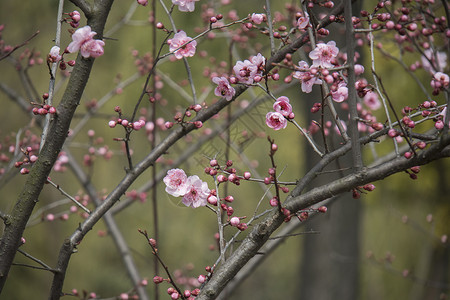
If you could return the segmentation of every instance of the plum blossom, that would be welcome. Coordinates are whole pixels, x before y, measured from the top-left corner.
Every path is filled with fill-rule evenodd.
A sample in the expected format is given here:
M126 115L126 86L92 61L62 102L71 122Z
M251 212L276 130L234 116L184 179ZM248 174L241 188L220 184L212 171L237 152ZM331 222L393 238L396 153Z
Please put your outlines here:
M260 24L264 21L265 15L263 14L259 14L253 13L251 16L251 18L252 22L259 25Z
M187 179L188 179L185 173L182 169L172 169L168 171L166 176L164 177L163 181L166 185L166 187L165 191L171 195L176 197L185 195L188 190Z
M308 26L309 22L309 16L307 12L304 12L304 16L302 16L298 19L296 24L297 28L301 29L305 29Z
M61 60L62 56L58 53L60 53L60 47L56 46L53 46L50 51L48 57L49 61L55 63Z
M259 53L257 55L250 58L251 63L255 65L257 67L257 71L258 70L256 75L262 76L263 72L264 72L265 64L265 57Z
M236 77L241 83L248 84L253 84L254 80L254 78L256 75L258 71L258 67L248 60L243 61L245 62L240 61L239 60L233 68L233 69L235 73Z
M170 52L174 52L174 54L177 59L181 59L184 57L191 57L195 54L197 42L191 38L187 36L185 32L181 30L175 34L173 38L168 41L168 42L170 46L169 48Z
M437 51L434 55L432 50L430 49L426 49L425 51L424 49L424 54L421 58L422 65L425 70L431 73L436 73L434 72L439 71L441 72L446 68L447 64L447 55L445 52ZM430 60L431 61L433 65L430 64ZM433 67L437 67L437 71L435 68Z
M347 86L345 82L339 82L339 83L336 89L331 89L332 98L334 101L339 103L342 102L348 98L348 90Z
M235 90L229 83L226 77L215 77L211 80L218 85L215 89L215 95L221 97L225 97L226 100L230 101L233 97L235 94Z
M378 95L377 93L372 91L368 91L365 95L363 99L364 102L367 107L372 110L376 110L380 108L381 106L381 104L379 100Z
M84 58L92 57L96 58L104 54L103 46L106 44L102 41L93 39L97 32L92 31L89 25L83 27L76 30L72 37L72 42L68 46L66 50L72 53L79 51Z
M195 1L200 1L198 0L172 0L172 2L174 5L178 5L178 7L179 11L186 12L193 12L195 9Z
M336 47L336 43L333 41L329 41L327 44L323 43L319 43L315 46L317 47L309 53L309 57L313 60L313 67L333 68L333 64L330 62L338 55L339 51L340 50Z
M199 206L204 206L208 203L207 200L210 194L210 191L207 185L207 183L202 181L197 175L193 175L188 178L186 182L187 190L182 199L182 203L189 207L190 206L194 208L201 207Z
M312 74L309 70L309 68L308 64L304 61L300 61L298 64L300 70L295 72L293 75L293 77L300 80L302 84L301 87L303 92L308 93L312 92L312 86L315 84L321 84L322 80L319 79L313 75Z
M287 119L279 112L268 112L266 115L266 125L275 130L278 130L286 128L287 124Z
M146 6L148 5L148 0L137 0L137 2L139 5Z
M450 81L449 75L446 74L441 72L436 72L433 77L433 79L431 82L431 86L435 89L439 90L440 89L444 89L449 87Z
M292 107L289 102L289 98L285 97L286 96L282 96L280 97L279 97L275 103L274 102L273 108L276 112L281 113L284 117L288 117L292 112Z

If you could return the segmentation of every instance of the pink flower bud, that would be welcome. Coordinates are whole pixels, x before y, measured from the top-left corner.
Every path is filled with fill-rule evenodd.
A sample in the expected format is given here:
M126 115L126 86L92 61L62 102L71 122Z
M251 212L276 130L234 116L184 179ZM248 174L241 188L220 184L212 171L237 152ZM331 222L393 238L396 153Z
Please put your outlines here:
M237 217L232 217L230 220L230 224L233 226L238 226L240 223L240 219Z
M320 206L318 209L318 211L322 213L326 213L327 211L327 207L325 206Z
M221 182L225 182L229 179L227 177L221 174L222 175L218 175L217 178L217 179L219 183Z
M271 198L269 202L269 204L273 207L279 206L278 205L278 201L276 196L272 198Z
M198 278L198 282L201 284L205 282L206 280L206 276L204 275L199 275Z
M153 282L156 284L158 284L164 281L162 277L158 276L156 276L153 278Z
M108 125L110 128L114 128L116 125L117 124L116 121L110 120L112 121L109 121Z
M212 195L210 195L207 199L208 203L210 203L212 205L217 205L218 200L217 197L216 197Z
M244 172L244 179L248 180L251 176L251 173L247 171L248 172Z
M363 186L363 189L367 191L373 191L375 189L375 185L371 184L367 184Z

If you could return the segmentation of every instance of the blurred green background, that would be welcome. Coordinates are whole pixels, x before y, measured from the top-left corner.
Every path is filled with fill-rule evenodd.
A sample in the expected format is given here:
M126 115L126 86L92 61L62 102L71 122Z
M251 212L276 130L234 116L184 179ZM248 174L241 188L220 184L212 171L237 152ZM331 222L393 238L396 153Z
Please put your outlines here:
M441 236L449 233L449 161L445 160L423 167L417 180L411 180L408 174L398 174L376 184L376 190L358 199L360 207L358 211L359 256L353 257L359 271L356 291L357 299L429 299L439 299L435 295L448 295L449 279L449 243L441 243ZM272 101L265 101L230 127L231 149L226 150L226 133L208 142L180 166L189 175L197 174L213 188L213 180L202 171L215 154L222 163L229 157L240 172L251 170L265 177L270 166L268 135L280 146L276 158L282 181L294 181L306 173L308 164L304 140L293 126L277 132L268 129L264 123L264 115L271 109ZM208 209L188 209L175 198L165 193L163 184L159 184L157 191L159 226L158 250L171 271L179 269L194 277L205 273L204 267L215 262L218 252L209 248L215 246L216 218ZM87 105L115 90L117 82L132 77L136 72L135 59L131 53L137 49L140 57L151 51L152 31L148 21L150 7L137 7L128 23L111 31L136 4L131 0L114 2L105 31L106 40L105 55L97 59L72 126L76 125L88 111ZM82 162L90 147L98 148L106 145L114 154L110 160L97 156L92 167L84 167L101 196L108 194L123 177L127 163L122 144L111 139L124 136L121 128L110 129L107 122L115 117L114 107L120 105L125 116L131 116L146 77L140 77L110 99L78 133L69 147L74 157ZM131 283L118 253L103 223L99 223L85 238L71 260L64 287L65 293L73 290L94 292L102 298L113 298L131 289ZM301 272L305 235L288 239L247 279L234 292L231 299L302 299ZM23 6L14 1L1 1L0 6L0 23L5 25L2 35L5 44L18 45L39 29L39 34L26 47L34 52L39 52L44 60L53 44L58 1L26 1ZM70 214L67 221L57 220L50 222L44 220L48 212L57 215L68 211L71 204L49 206L63 201L64 197L50 186L45 186L36 208L35 223L25 231L26 244L20 248L51 266L55 266L61 245L83 219L79 214ZM227 72L237 60L243 60L259 52L269 58L270 52L268 40L259 34L250 37L249 48L234 42L231 47L229 36L217 31L215 39L199 40L196 56L188 59L199 99L210 105L216 98L206 68L216 71L221 60L227 63L222 71ZM142 277L149 279L148 291L151 296L155 287L151 281L154 275L151 250L137 229L144 229L153 234L151 192L144 203L138 201L114 216L130 247ZM157 116L170 121L176 111L183 111L190 103L183 96L179 88L191 95L183 62L166 60L160 64L161 96L157 106ZM52 278L50 272L13 265L1 299L43 299L47 297ZM377 56L377 69L398 111L405 105L415 106L426 99L414 82L395 62ZM252 12L263 13L264 0L233 1L228 5L221 6L220 1L199 1L194 13L182 13L175 9L173 15L178 29L182 29L194 37L204 26L201 5L208 5L225 16L233 8L241 19ZM26 129L39 136L41 130L31 122L31 117L2 92L0 97L2 125L0 129L1 151L9 156L8 147L16 143L15 136L18 131L23 138ZM236 199L233 205L238 216L252 216L257 202L264 197L265 189L254 183L242 181L240 186L228 185L228 193ZM12 207L25 180L14 168L0 179L0 211L7 213ZM286 95L290 98L300 125L307 128L306 115L309 110L308 101L317 102L316 96L303 94L298 85L285 86L279 81L282 91L274 96ZM207 133L207 127L214 128L224 122L219 119L208 121L203 127L175 145L156 168L157 172L164 168L190 145ZM27 96L13 59L1 61L0 81L16 91L28 101L41 101ZM146 133L143 129L130 136L134 163L139 161L152 149ZM39 96L48 90L48 69L45 63L26 70ZM71 195L84 195L83 189L70 172L51 174L52 179ZM264 96L258 89L248 90L220 116L239 111L245 104ZM324 231L334 212L332 205L328 212L313 223L305 222L295 232ZM58 72L55 104L62 95L66 79ZM149 169L132 187L136 190L152 180ZM271 0L273 16L280 17L275 11L285 12L285 3ZM170 28L169 21L158 3L156 18ZM375 146L378 153L392 152L392 143L387 142ZM140 114L148 119L151 106L145 97ZM67 24L63 24L62 48L70 42ZM18 253L15 262L19 264L35 264ZM423 71L416 73L428 87L429 77ZM157 33L158 47L165 37L163 31ZM159 142L167 134L159 129L156 138ZM167 298L165 290L169 285L161 284L162 299ZM69 12L76 8L67 1L64 11ZM88 138L88 129L95 129L95 139ZM367 164L372 161L371 151L366 149ZM265 198L259 211L270 208ZM11 56L17 59L25 48L21 48ZM365 58L366 75L369 79L369 61ZM305 54L295 54L292 61L297 62ZM230 46L233 50L233 60L229 61ZM434 99L440 104L444 102L441 96ZM282 79L289 72L280 70ZM376 114L383 123L382 111ZM65 60L76 58L71 53ZM307 238L319 238L320 233ZM367 9L374 6L366 1ZM79 24L86 24L84 16ZM167 45L161 53L168 53ZM322 260L319 255L312 260ZM411 55L410 61L418 60Z

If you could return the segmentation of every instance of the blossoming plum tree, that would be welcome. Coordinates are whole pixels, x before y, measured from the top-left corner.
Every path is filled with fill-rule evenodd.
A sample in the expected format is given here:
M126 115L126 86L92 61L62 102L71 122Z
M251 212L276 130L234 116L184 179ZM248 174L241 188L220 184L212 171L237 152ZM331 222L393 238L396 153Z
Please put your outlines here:
M5 84L0 84L0 91L22 108L39 134L15 134L16 143L6 141L0 144L0 182L13 172L25 178L16 201L0 207L4 228L0 244L0 291L15 277L8 275L18 253L24 253L25 235L31 223L56 222L50 206L41 219L33 216L45 185L54 187L70 201L68 211L58 215L62 221L79 212L80 224L70 229L73 233L63 241L53 267L28 254L24 254L53 275L48 298L57 300L64 295L98 299L96 292L82 294L63 285L71 258L78 248L84 248L83 239L100 220L104 221L120 252L131 281L131 289L114 296L118 299L149 299L146 278L151 276L155 285L168 284L167 292L171 299L216 299L226 287L230 288L261 249L279 228L292 230L315 214L327 212L327 202L349 191L355 199L375 189L374 182L404 171L414 180L421 166L450 156L448 55L450 31L448 3L428 0L406 1L381 0L362 11L352 11L351 1L302 0L297 4L286 1L284 11L271 11L276 1L265 1L263 6L243 12L239 2L189 0L129 1L131 8L120 26L126 23L135 11L146 10L149 14L152 51L143 55L137 50L131 51L138 72L128 80L119 80L113 92L97 101L83 100L84 90L92 79L91 71L119 41L104 33L109 13L114 9L113 0L71 0L73 11L64 13L64 0L60 0L56 36L46 58L49 75L49 89L40 96L30 87L32 79L22 72L20 62L27 58L27 68L45 62L35 54L25 49L19 58L14 57L30 40L16 46L8 45L2 34L8 30L7 26L0 25L0 61L13 60L24 81L30 100ZM196 215L200 209L212 212L208 227L216 227L217 257L215 262L205 262L205 272L193 278L176 278L164 260L165 252L158 249L159 232L157 202L169 198L156 196L159 182L165 183L165 192L172 197L182 197L181 203L188 207L186 214ZM154 274L137 266L114 218L137 200L144 202L151 192L155 232L139 229L149 246L157 267ZM381 57L395 60L423 92L421 103L406 103L402 109L386 88L376 63ZM260 175L255 165L239 149L236 160L231 158L228 150L239 148L231 138L230 127L254 109L260 109L242 137L248 138L248 132L266 143L267 175ZM317 164L301 176L284 180L279 164L280 139L292 140L296 133L319 159ZM103 118L105 129L115 133L114 143L119 143L121 156L115 155L111 145L92 130L87 130L88 150L79 161L71 152L71 146L76 144L77 136L94 117ZM125 168L118 183L103 195L93 179L97 156L109 160L115 157ZM352 157L351 165L342 166L341 177L314 189L311 184L331 164L346 154ZM101 107L115 95L120 96L131 82L145 78L134 101L128 98L109 111ZM252 191L246 202L253 200L253 216L242 210L238 190L243 182L265 188L262 198ZM60 174L69 171L69 167L83 192L75 195L65 191L65 186L56 183ZM199 14L203 23L178 29L178 14ZM374 151L376 141L390 149L391 154L381 158L362 157L367 147ZM305 123L302 98L313 92L321 93L308 110L314 121ZM198 173L188 176L181 165L196 155L202 163ZM413 57L408 63L386 50L381 41L392 44ZM163 66L181 62L188 77L177 84L180 66L171 74L166 74ZM332 23L345 30L345 46L330 39ZM214 138L226 139L224 149L205 150L204 146ZM131 188L150 168L152 177L139 189ZM217 44L223 53L208 55L206 41ZM133 142L144 134L151 147L133 147ZM75 122L75 114L84 101L89 110ZM189 103L167 100L174 90ZM67 81L63 92L57 94L58 80ZM426 72L426 81L415 75L418 69ZM369 59L365 62L361 57L362 51L367 51ZM246 90L253 100L243 99ZM115 58L109 64L120 63L121 59ZM179 247L167 251L182 251ZM104 76L112 76L107 69ZM65 60L76 55L76 60ZM197 68L202 63L203 73ZM72 41L64 44L64 38Z

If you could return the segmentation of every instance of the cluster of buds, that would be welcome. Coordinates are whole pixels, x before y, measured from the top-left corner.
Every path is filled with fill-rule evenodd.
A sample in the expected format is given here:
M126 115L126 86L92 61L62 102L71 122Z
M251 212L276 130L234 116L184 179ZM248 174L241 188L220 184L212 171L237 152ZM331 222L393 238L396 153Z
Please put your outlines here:
M110 128L114 128L118 124L122 125L124 128L137 131L146 126L146 122L144 119L140 119L137 121L131 122L128 120L124 118L122 118L122 112L121 107L117 106L113 109L118 113L119 116L117 120L111 120L107 123Z
M69 23L72 28L76 28L79 26L79 22L81 18L81 16L79 12L75 10L69 13L63 13L65 14L69 16L69 17L62 19L66 22Z
M175 123L174 122L165 122L165 128L169 129L173 127L176 122L178 124L194 124L195 127L199 129L203 126L203 122L201 121L185 121L184 119L185 117L189 118L192 116L192 112L193 110L196 114L197 113L203 108L203 106L199 104L194 104L196 105L191 105L185 110L184 114L179 112L175 114L174 119Z
M24 157L22 161L19 161L15 162L14 166L17 168L20 168L20 173L24 175L28 174L29 173L29 169L23 166L29 165L34 163L38 158L36 155L32 154L33 148L29 146L23 149L21 147L21 150L25 157Z
M47 104L35 103L33 102L30 104L34 105L32 111L34 115L45 115L49 113L51 114L55 114L56 112L56 108ZM49 98L49 94L48 93L44 93L42 96L44 102Z
M352 190L352 196L354 199L358 199L360 198L362 193L365 193L373 191L375 189L375 185L371 184L367 184L361 187L357 187Z

